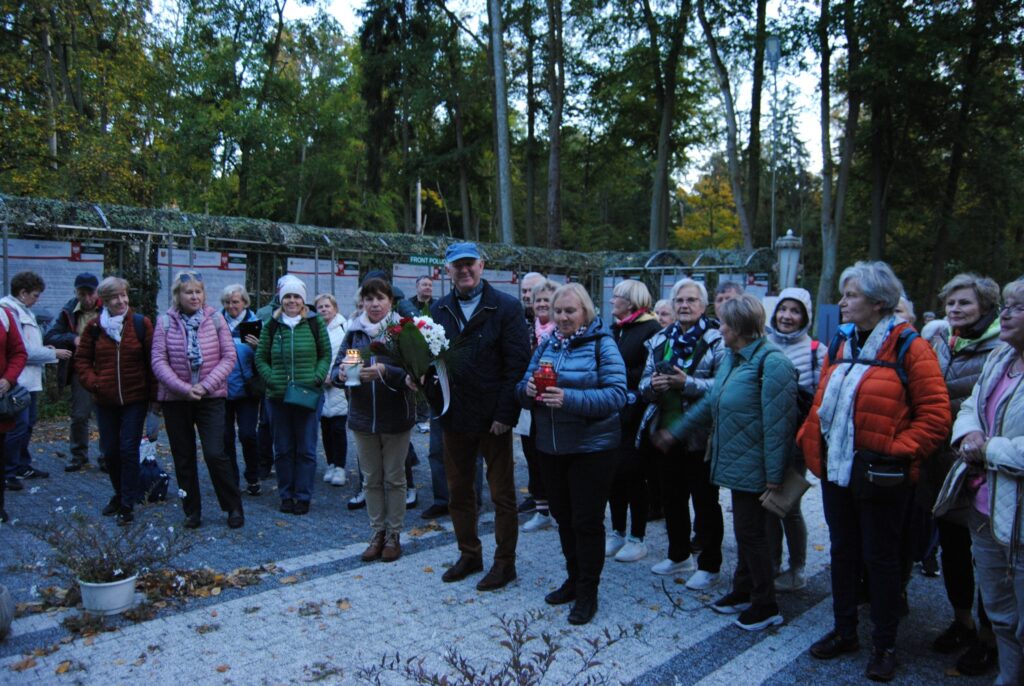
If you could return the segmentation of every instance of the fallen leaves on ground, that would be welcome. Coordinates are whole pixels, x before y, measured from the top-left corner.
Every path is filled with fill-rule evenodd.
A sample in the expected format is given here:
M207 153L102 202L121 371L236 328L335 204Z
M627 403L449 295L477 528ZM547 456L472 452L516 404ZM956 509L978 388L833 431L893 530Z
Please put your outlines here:
M55 674L60 675L67 673L70 670L72 663L70 660L65 660L60 663L55 670Z
M226 588L242 588L260 583L263 576L276 570L276 565L264 565L259 567L249 568L238 568L229 573L220 573L208 568L189 570L158 570L140 576L137 587L152 600L160 602L164 599L185 599L194 597L203 598L219 595Z
M36 666L37 662L34 657L30 656L14 663L10 667L11 671L21 672Z
M221 664L216 667L216 671L220 673L224 673L230 670L230 665L226 664Z
M428 573L434 573L434 570L432 566L426 566L423 568L423 572Z
M221 627L218 623L214 623L210 624L205 624L197 626L195 630L198 634L203 635L217 631L219 631Z
M336 601L337 608L343 611L347 611L352 608L351 603L348 598L341 598Z
M437 523L432 521L420 527L415 527L409 530L407 534L408 537L417 538L431 532L443 532L446 530Z
M280 578L278 583L285 584L293 584L297 583L299 579L297 575L290 575Z

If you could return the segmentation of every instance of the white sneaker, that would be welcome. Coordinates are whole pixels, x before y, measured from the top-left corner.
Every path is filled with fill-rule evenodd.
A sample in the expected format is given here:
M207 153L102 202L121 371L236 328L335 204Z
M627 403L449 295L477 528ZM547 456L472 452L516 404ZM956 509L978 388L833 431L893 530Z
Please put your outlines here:
M605 553L606 557L614 557L625 544L625 539L623 535L613 531L613 532L607 535L606 538Z
M675 562L669 558L667 558L652 566L651 570L654 574L666 576L672 576L684 572L693 570L695 566L692 556L688 556L685 560L679 562Z
M429 433L430 429L430 426L429 422L421 422L417 424L417 429L419 433L424 434Z
M620 562L634 562L643 559L648 553L647 547L643 541L633 536L626 536L625 543L615 554L614 559Z
M789 592L804 589L807 585L804 568L800 568L784 569L777 577L775 581L775 589L779 592Z
M330 482L332 486L344 486L347 482L347 474L345 469L341 467L335 467Z
M339 468L332 466L328 466L325 472L323 477L323 481L327 483L331 483L335 472Z
M407 508L415 508L418 504L418 498L416 488L407 488L407 492L405 502Z
M550 528L552 524L552 519L550 515L546 515L539 512L535 512L532 518L525 523L521 528L522 532L529 533Z
M696 591L708 589L718 581L719 577L719 573L713 573L703 570L699 570L690 577L686 584L687 589Z

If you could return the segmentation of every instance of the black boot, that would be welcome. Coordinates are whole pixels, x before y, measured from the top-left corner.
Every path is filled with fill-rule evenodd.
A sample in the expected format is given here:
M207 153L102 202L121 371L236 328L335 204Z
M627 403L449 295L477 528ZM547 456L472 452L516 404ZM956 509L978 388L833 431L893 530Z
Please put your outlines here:
M568 620L571 625L581 625L589 623L595 615L598 608L597 592L593 593L579 594L569 614Z

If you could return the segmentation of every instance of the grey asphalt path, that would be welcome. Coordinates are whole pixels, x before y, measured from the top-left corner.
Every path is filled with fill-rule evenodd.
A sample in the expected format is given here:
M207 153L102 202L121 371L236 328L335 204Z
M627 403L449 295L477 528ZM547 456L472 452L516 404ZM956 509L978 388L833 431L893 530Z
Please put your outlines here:
M458 584L443 584L439 576L458 557L448 519L426 528L418 514L430 499L425 436L416 434L413 439L423 463L414 469L422 503L408 514L403 558L393 564L359 562L367 534L366 511L348 511L343 503L354 491L355 461L349 463L350 484L339 489L317 481L311 514L301 517L278 514L274 494L246 498L246 527L229 531L204 474L204 527L192 533L197 545L177 562L178 568L210 567L220 572L274 562L279 570L253 586L168 606L149 621L108 620L117 630L86 639L70 634L61 623L74 609L18 618L12 636L0 644L0 684L143 684L156 679L201 684L368 683L368 671L388 658L421 659L426 672L445 673L444 654L454 650L476 668L495 668L507 660L501 619L527 622L528 652L540 650L542 634L560 647L543 683L564 684L595 676L609 683L664 684L728 684L861 683L868 650L825 664L808 657L808 646L831 626L826 532L817 486L803 500L810 533L808 589L779 597L786 623L767 632L748 634L706 606L728 587L725 579L708 594L685 591L684 578L658 578L648 570L667 550L663 522L648 526L649 557L636 563L607 562L602 580L599 615L588 627L571 627L566 620L568 609L545 606L542 596L563 581L563 565L555 530L519 535L518 580L499 592L479 593L474 588L478 576ZM59 425L43 426L34 451L36 466L52 471L51 479L26 482L26 491L8 494L8 511L19 521L0 529L0 579L21 603L34 600L38 588L59 582L45 562L46 549L24 525L41 521L56 507L98 511L110 496L106 477L96 470L64 475ZM931 653L929 643L950 621L942 581L915 575L910 587L911 614L901 626L899 684L988 684L993 679L947 675L952 658ZM179 525L182 517L176 498L138 513L160 525ZM724 572L730 573L736 559L726 492L722 494L727 526ZM493 551L492 514L486 505L481 522L486 555ZM380 683L413 683L398 670L380 672ZM527 473L517 446L517 485L525 486ZM862 615L861 643L869 645L867 610ZM16 671L34 651L53 653L35 656L31 667ZM597 645L596 666L582 667ZM159 456L171 473L165 442ZM97 515L98 526L114 525Z

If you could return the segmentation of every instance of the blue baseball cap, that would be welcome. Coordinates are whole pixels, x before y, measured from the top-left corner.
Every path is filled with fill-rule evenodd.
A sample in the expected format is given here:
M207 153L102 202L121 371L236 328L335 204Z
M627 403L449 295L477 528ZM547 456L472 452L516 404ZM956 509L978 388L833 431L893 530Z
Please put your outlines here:
M74 280L74 287L77 291L78 288L88 288L95 291L99 282L97 277L90 273L79 273Z
M453 243L447 248L445 256L445 263L450 264L462 259L473 259L478 260L482 258L476 244L471 242Z

